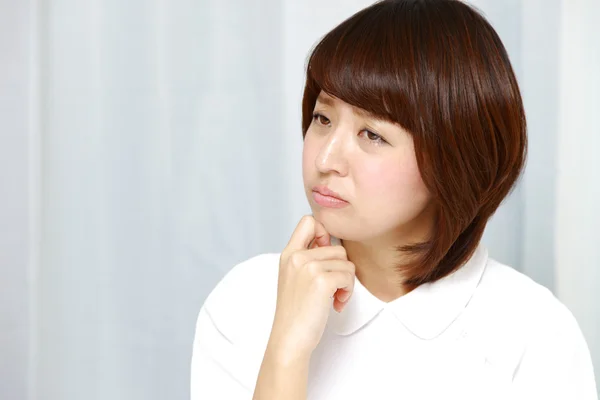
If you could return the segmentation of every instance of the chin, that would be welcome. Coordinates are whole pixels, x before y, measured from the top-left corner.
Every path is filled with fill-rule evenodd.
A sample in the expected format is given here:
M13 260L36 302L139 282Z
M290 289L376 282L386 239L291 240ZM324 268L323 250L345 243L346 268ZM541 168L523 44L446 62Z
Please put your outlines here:
M316 206L310 205L313 212L313 217L323 225L329 234L339 239L346 240L355 240L361 235L357 233L361 230L353 226L353 219L348 217L348 215L339 212L339 210L323 208L317 205Z

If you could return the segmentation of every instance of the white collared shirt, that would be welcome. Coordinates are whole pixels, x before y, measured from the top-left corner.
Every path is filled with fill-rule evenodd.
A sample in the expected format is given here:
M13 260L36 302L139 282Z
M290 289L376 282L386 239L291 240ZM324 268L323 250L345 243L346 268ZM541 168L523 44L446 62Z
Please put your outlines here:
M480 245L467 263L454 273L436 282L423 285L388 304L375 297L356 278L354 291L344 310L339 314L332 308L323 337L311 357L307 393L308 400L389 399L425 400L434 399L458 399L597 400L597 395L590 353L578 324L571 313L550 291L519 272L488 257L487 249ZM229 271L208 296L198 315L191 367L191 400L223 399L232 400L252 399L255 384L269 337L275 311L280 254L263 254L244 261Z

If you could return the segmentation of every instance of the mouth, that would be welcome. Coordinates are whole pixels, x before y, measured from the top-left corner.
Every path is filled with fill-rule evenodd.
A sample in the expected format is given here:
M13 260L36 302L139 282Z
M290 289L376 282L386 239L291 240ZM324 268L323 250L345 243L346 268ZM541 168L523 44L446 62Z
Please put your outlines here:
M323 185L318 185L320 186L314 186L312 190L317 193L323 196L336 200L343 202L347 202L341 195L334 191Z

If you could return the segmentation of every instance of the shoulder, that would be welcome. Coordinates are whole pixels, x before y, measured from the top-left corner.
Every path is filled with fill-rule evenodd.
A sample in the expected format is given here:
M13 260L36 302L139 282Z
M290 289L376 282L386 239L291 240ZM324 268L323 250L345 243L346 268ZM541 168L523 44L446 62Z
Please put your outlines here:
M478 315L484 315L487 308L487 318L481 318L483 330L493 339L488 348L489 358L499 364L510 365L514 394L514 398L559 398L596 399L596 390L590 351L580 326L573 314L550 290L517 271L490 258L477 292L482 306Z
M535 281L526 275L514 269L489 257L480 283L474 296L475 301L481 303L486 309L489 314L503 324L523 330L537 330L541 328L567 324L571 325L576 322L571 312L549 289Z
M472 339L481 346L490 362L506 366L514 375L518 371L524 372L529 369L547 372L548 376L558 375L561 368L568 366L587 378L590 374L591 366L589 350L581 329L572 312L548 289L524 274L493 259L489 258L480 282L465 313L468 329L473 335Z
M245 398L251 395L270 335L276 302L279 259L279 254L261 254L234 265L221 279L210 292L199 311L197 320L193 347L191 392L193 398L199 398L225 390L228 398Z
M205 301L203 307L210 316L215 326L230 342L242 345L246 342L268 338L274 315L277 296L277 287L280 253L264 253L245 260L232 267L210 292Z

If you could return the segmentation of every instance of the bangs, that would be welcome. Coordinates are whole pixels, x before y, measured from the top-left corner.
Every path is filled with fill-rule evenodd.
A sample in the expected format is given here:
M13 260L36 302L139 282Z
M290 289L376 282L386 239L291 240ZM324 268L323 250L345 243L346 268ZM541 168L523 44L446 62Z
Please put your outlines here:
M314 49L308 61L305 99L315 99L321 90L353 106L360 108L381 119L398 124L414 134L416 126L415 116L419 115L417 92L417 76L414 49L419 46L410 42L415 36L409 30L412 25L403 21L406 17L395 5L388 4L368 13L359 12L325 36ZM309 108L314 108L314 101Z

